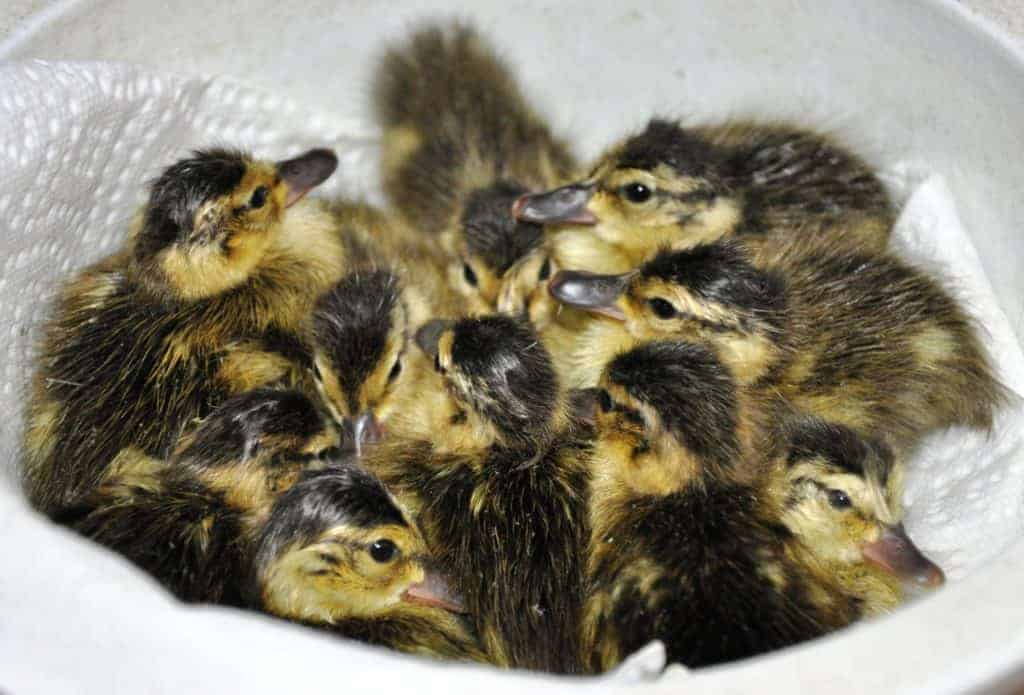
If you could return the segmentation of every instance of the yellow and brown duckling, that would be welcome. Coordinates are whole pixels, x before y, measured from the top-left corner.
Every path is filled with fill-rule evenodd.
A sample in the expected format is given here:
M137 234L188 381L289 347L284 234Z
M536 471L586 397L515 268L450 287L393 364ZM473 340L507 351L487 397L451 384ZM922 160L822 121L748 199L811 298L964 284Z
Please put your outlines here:
M200 151L168 168L151 187L148 201L137 218L123 249L79 273L62 288L44 332L28 407L22 465L28 494L35 506L50 513L83 497L99 482L108 463L125 447L134 447L151 456L164 457L186 422L205 415L228 396L270 383L295 383L305 378L310 357L299 336L315 299L341 277L345 253L332 219L315 201L298 201L333 172L338 160L329 150L313 150L294 159L276 163L255 160L240 151L213 149Z
M407 411L412 421L396 435L371 450L363 461L416 516L432 550L464 599L490 661L500 666L564 673L580 672L577 634L582 586L582 550L586 535L586 443L577 436L548 354L528 325L509 317L492 316L455 322L433 321L417 331L416 343L435 365L433 388L424 389Z
M353 271L317 300L312 316L313 375L316 386L332 415L345 428L348 439L358 453L364 444L376 441L382 436L384 424L415 383L415 358L408 351L414 329L407 295L397 274L391 270L368 268Z
M899 604L909 589L933 588L944 584L944 573L918 550L903 528L903 465L891 448L879 439L860 436L850 428L809 417L801 417L786 423L777 434L771 473L773 492L782 506L781 522L803 543L799 550L806 554L805 565L834 578L843 586L854 590L860 613L867 616L886 612Z
M247 567L252 558L254 539L279 494L294 484L305 469L320 466L338 450L338 433L311 401L299 392L260 389L228 399L182 438L167 461L148 457L137 449L125 449L112 464L104 481L77 505L63 509L56 519L83 535L114 550L145 570L183 601L241 604Z
M522 93L514 75L473 27L456 23L449 26L428 25L415 32L407 41L389 50L380 64L374 82L375 111L383 130L383 187L390 201L411 227L440 240L449 257L448 273L451 284L469 299L473 314L493 311L502 278L511 265L541 241L541 225L512 218L512 203L522 195L551 188L573 179L576 165L566 144L555 136Z
M840 234L868 250L885 249L895 215L892 203L874 172L863 160L830 137L788 124L746 121L687 128L674 121L653 118L642 132L609 149L584 180L549 192L524 196L516 202L516 219L564 227L508 275L499 309L514 313L525 310L536 320L548 320L552 309L537 285L538 268L582 270L601 273L619 273L637 267L663 244L681 248L726 237L739 236L757 241L801 235Z
M377 478L355 465L334 465L306 472L300 481L278 498L257 540L249 593L251 603L274 615L308 625L319 626L351 638L404 651L443 658L483 661L484 657L466 619L460 614L464 609L445 578L434 569L423 536Z
M793 477L780 485L762 459L745 445L739 429L745 421L741 387L706 346L669 341L646 343L612 359L600 383L590 494L591 539L588 557L588 591L582 633L583 652L593 670L604 671L655 638L666 644L669 661L696 668L744 658L805 641L844 626L886 604L893 580L864 561L836 575L816 557L818 551L841 545L834 527L826 524L812 502L803 498L810 461L801 446L793 446ZM828 478L822 470L821 483L854 489L846 479ZM851 518L839 524L853 527Z
M738 241L721 241L681 251L663 251L636 271L611 277L566 271L551 280L551 292L559 299L609 318L592 324L579 340L575 362L578 380L593 383L596 365L624 339L676 338L707 342L741 383L773 388L796 411L813 415L883 439L900 450L913 446L924 432L955 425L988 429L1003 393L969 317L938 282L891 255L865 252L841 242L808 238L751 249Z

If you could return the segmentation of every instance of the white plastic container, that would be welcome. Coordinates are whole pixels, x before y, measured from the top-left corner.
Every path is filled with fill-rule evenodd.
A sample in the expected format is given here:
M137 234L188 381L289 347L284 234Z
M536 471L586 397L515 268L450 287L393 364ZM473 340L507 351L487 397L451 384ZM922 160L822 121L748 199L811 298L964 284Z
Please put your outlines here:
M1024 332L1024 54L953 2L914 0L775 0L770 2L655 0L644 3L564 2L391 2L320 0L290 4L261 0L238 4L198 0L184 7L152 0L75 0L62 2L18 2L0 12L12 32L0 46L0 59L117 60L183 76L224 74L357 124L365 122L365 87L373 60L385 40L398 37L420 16L453 15L473 18L518 68L523 84L559 130L569 132L584 156L593 155L614 136L639 125L652 112L693 116L753 113L792 117L837 129L877 163L912 162L944 174L999 300L1020 340ZM124 563L31 515L10 491L0 485L0 690L15 692L341 692L372 691L461 693L624 688L608 680L569 681L428 664L326 639L260 618L214 608L181 608ZM1020 542L968 576L896 614L793 649L688 676L676 672L641 687L648 692L759 693L959 692L1024 683L1024 542ZM20 288L32 281L31 266L13 261L0 238L4 282ZM17 412L20 386L9 367L0 386L3 413ZM12 452L17 434L10 421L3 423L0 451ZM2 324L15 332L28 314L8 312ZM93 259L104 249L85 251Z

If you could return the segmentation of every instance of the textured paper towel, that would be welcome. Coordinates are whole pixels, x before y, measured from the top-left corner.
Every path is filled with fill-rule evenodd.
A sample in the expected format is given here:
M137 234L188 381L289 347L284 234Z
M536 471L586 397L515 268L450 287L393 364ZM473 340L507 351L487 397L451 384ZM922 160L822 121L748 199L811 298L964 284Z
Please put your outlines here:
M261 94L224 79L197 79L147 73L131 67L108 64L35 62L0 66L0 166L6 181L0 192L0 229L4 245L0 253L0 312L7 335L5 360L0 378L0 467L10 475L15 464L23 387L26 381L34 327L43 315L55 284L64 274L111 251L124 235L126 221L143 195L144 182L191 148L215 143L240 145L268 158L281 158L318 144L336 148L342 161L338 172L323 189L323 194L369 194L377 178L375 133L366 124L334 119L273 95ZM1020 407L1002 413L996 434L990 440L971 432L946 432L934 436L913 463L907 484L908 526L916 539L955 579L976 568L1018 538L1024 521L1024 474ZM907 202L896 231L896 246L905 254L940 274L979 318L1007 385L1024 394L1024 356L997 304L942 179L920 168L892 167L892 186ZM80 544L74 539L54 533L50 553L73 553ZM10 614L4 598L19 595L0 586L0 613ZM22 505L11 505L9 513L30 526ZM19 580L10 570L0 570L0 581L12 586ZM0 502L10 501L10 489L0 491Z

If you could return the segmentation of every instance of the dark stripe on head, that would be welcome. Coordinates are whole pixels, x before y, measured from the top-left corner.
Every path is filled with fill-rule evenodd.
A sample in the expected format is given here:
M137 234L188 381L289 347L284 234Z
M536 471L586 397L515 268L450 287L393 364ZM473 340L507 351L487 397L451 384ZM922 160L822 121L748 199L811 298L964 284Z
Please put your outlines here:
M393 312L400 300L401 286L396 274L386 270L357 271L347 276L318 300L313 315L314 339L329 361L338 377L341 388L350 400L355 400L359 389L381 360L386 349L388 337L392 330Z
M547 427L553 414L558 391L558 382L549 355L530 325L506 316L491 316L482 318L461 320L453 326L452 365L472 384L470 393L462 394L475 410L491 421L508 437L528 437L539 429Z
M683 251L663 250L639 269L642 277L656 279L683 287L701 299L760 313L769 320L784 310L786 304L785 283L780 276L758 270L747 261L743 247L735 242L726 241L700 245Z
M661 341L649 343L618 356L607 367L610 380L622 387L633 397L656 410L668 431L677 437L681 443L700 457L727 466L733 463L738 451L736 435L737 419L736 386L730 373L707 348L700 345L678 342Z
M174 243L186 239L193 232L194 218L200 206L206 202L228 194L238 186L244 176L250 155L238 150L215 148L193 152L193 157L179 161L164 171L151 186L149 200L145 208L143 228L136 243L135 252L138 258L147 258Z
M266 568L285 550L294 543L309 544L332 527L343 525L365 528L388 524L408 526L406 518L378 479L355 465L337 464L327 468L305 472L299 481L277 499L258 541L257 567Z
M488 187L474 190L468 197L461 218L463 234L470 252L478 257L498 276L503 275L511 265L538 245L542 232L542 225L526 222L516 221L512 214L512 205L519 196L529 192L526 188L508 182L500 181Z
M788 465L792 466L802 461L820 457L833 466L843 471L863 478L877 480L882 486L886 485L894 462L892 451L884 442L876 439L863 437L848 427L823 421L816 418L803 418L787 426L789 446Z
M682 175L705 178L714 178L721 154L706 140L682 128L678 122L656 119L652 119L641 133L627 140L619 152L616 161L616 167L648 170L652 170L660 164L666 164Z

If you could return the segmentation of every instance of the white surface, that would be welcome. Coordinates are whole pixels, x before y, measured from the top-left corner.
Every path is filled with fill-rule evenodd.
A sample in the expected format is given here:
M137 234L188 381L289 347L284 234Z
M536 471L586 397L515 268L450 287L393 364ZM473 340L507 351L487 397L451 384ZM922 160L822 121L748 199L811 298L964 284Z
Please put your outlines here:
M976 301L985 296L970 254L956 237L934 236L959 211L1002 307L1020 334L1024 280L1018 271L1024 217L1021 110L1024 105L1024 68L1019 58L966 23L950 5L918 2L821 2L713 3L649 2L637 9L575 0L550 9L536 2L484 6L472 12L520 64L523 81L589 154L655 108L706 114L754 112L813 116L869 150L879 164L909 161L911 170L940 172L957 206L936 179L917 192L901 235L934 241L939 260L967 274L955 283ZM149 3L137 9L124 2L71 2L67 17L55 16L0 48L0 55L125 59L180 73L227 73L275 91L270 102L221 80L183 82L121 74L132 87L118 91L98 80L76 114L55 95L76 81L73 68L54 76L38 65L36 86L20 99L0 87L2 118L0 151L5 173L24 177L0 190L0 221L7 246L0 311L12 331L0 391L0 456L10 461L25 345L24 325L40 308L38 299L67 262L77 265L103 252L142 180L190 145L239 134L272 157L287 155L323 133L329 142L355 147L342 175L348 191L369 186L366 133L358 126L367 69L383 38L403 32L420 6L403 2L383 16L375 4L314 1L301 12L261 0L243 7L201 1L185 9ZM140 691L151 679L167 688L223 691L243 665L253 692L322 690L324 683L371 685L375 673L412 693L437 688L460 693L467 684L458 670L416 671L378 666L360 671L364 651L296 639L289 630L253 630L254 619L211 609L178 611L126 569L97 554L69 550L82 544L23 514L0 489L0 508L12 508L0 532L0 690L57 692L76 682L85 691ZM1023 548L1004 551L1003 542L1019 531L1020 490L1019 428L1005 428L988 448L993 458L976 458L970 437L940 436L912 488L911 526L926 548L952 563L957 576L981 562L983 569L893 617L849 630L833 638L754 661L688 677L686 692L827 690L864 693L922 687L925 693L951 689L1003 671L1024 656ZM104 117L72 141L66 127L92 109L110 114L111 101L130 104L139 111L133 118ZM998 315L977 302L1004 358L1019 348L991 319ZM24 110L35 99L60 111L57 125ZM473 689L522 686L472 672ZM40 192L54 176L66 183L44 197ZM1016 460L995 479L993 464ZM187 117L160 120L180 107ZM291 94L303 107L287 106Z

